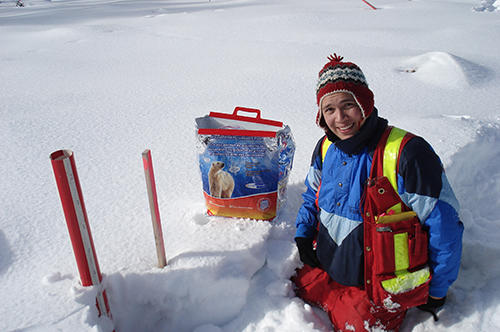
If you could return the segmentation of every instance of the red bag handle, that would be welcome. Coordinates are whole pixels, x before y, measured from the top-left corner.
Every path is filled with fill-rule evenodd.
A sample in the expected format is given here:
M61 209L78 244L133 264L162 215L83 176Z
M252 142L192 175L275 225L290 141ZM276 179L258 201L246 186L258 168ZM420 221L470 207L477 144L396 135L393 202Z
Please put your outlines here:
M261 113L260 109L249 108L245 107L242 107L236 106L233 112L233 116L238 116L238 111L241 111L251 113L256 113L256 119L261 120Z
M229 119L242 121L249 122L257 123L274 126L281 127L283 126L283 123L279 121L264 119L261 118L261 112L259 109L236 106L232 114L223 113L215 112L210 112L209 116L212 117ZM238 115L239 111L247 112L256 114L256 116L254 117Z

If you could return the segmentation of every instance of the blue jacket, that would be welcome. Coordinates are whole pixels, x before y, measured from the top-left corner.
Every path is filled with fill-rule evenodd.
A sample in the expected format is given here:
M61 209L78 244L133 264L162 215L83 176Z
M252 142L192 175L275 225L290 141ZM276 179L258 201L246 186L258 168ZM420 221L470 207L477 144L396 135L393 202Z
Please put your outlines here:
M362 286L364 282L363 251L363 220L361 215L360 204L365 182L369 175L373 155L376 145L387 125L387 120L379 118L375 110L356 135L346 140L340 140L330 132L327 137L334 143L329 147L323 163L321 155L321 145L323 138L319 140L313 153L311 164L305 183L308 189L303 195L304 202L299 210L296 221L296 237L317 238L317 255L322 267L335 281L348 286ZM401 152L397 177L399 194L404 203L416 213L429 235L429 263L433 276L430 286L430 295L438 297L445 296L449 287L457 278L461 256L463 225L458 217L459 204L449 184L440 160L428 143L422 137L414 137L406 144Z

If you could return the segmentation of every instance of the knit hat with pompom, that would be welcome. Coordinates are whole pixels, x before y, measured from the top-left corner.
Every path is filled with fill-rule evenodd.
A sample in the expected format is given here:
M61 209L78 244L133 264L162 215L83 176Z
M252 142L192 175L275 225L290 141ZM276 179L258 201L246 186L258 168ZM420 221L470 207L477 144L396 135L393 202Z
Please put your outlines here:
M342 62L343 58L334 54L328 57L329 62L325 64L319 74L316 90L317 98L317 102L319 109L316 119L316 123L321 126L320 123L322 117L321 104L324 97L339 92L346 92L352 95L360 108L363 118L367 118L372 112L374 108L374 97L373 92L369 89L364 75L360 68L355 64L350 62Z

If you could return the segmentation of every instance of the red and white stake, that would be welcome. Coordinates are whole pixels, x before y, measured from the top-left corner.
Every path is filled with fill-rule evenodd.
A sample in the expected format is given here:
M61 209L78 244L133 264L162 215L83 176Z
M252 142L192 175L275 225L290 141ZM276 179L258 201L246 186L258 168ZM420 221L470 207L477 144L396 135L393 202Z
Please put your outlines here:
M70 150L58 150L50 155L52 165L69 233L81 280L82 286L99 286L102 280L102 276L100 271L89 225L81 188L78 177L73 152ZM106 293L104 289L99 289L96 298L96 303L99 313L99 317L103 313L111 319L111 315Z
M371 8L374 10L378 9L366 0L361 0Z
M147 148L142 154L145 175L147 188L152 221L158 260L158 267L163 268L167 264L162 231L157 195L152 161L151 155L151 151Z

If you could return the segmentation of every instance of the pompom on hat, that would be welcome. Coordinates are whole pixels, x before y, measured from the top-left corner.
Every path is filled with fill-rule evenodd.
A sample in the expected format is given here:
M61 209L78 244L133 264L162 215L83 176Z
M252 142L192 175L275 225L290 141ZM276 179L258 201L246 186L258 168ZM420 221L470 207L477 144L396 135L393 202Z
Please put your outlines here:
M329 62L325 64L319 74L316 90L317 98L317 103L319 108L316 120L317 124L321 126L320 123L322 116L321 107L321 103L324 97L339 92L345 92L349 93L353 96L361 110L363 118L367 118L372 112L374 108L374 97L373 92L369 89L364 75L360 68L355 64L350 62L342 62L343 58L334 54L328 57Z

